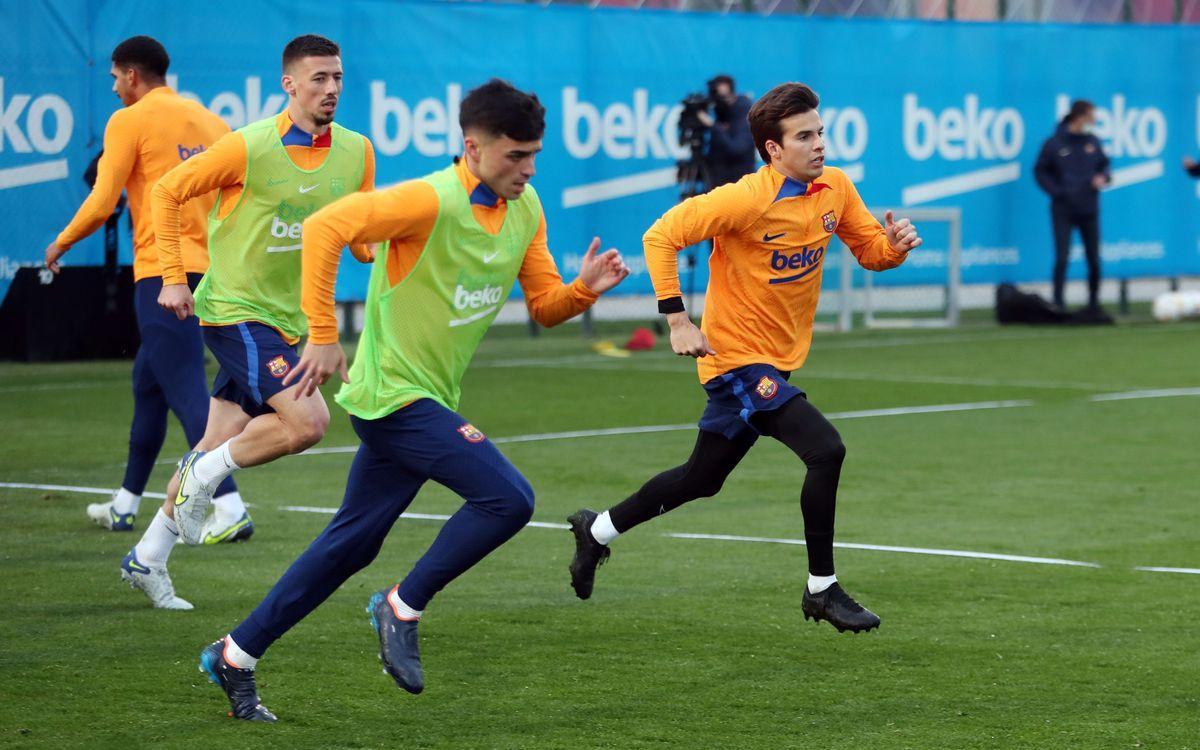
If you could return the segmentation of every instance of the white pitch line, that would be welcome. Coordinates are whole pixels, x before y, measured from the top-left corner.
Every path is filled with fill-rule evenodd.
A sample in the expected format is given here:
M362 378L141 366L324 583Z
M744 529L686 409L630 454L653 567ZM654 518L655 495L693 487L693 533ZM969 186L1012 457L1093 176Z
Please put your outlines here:
M1192 568L1160 567L1151 567L1135 566L1134 570L1150 572L1155 572L1176 573L1200 575L1200 569Z
M334 514L338 509L334 508L313 506L281 506L279 510L284 511L312 513L330 515ZM405 512L401 514L401 518L417 520L434 520L445 521L450 519L450 515ZM565 524L531 521L525 524L530 527L569 530L570 526Z
M1101 402L1155 398L1200 396L1200 388L1186 388L1152 389L1092 395L1089 399L1091 402Z
M945 549L841 542L835 542L834 546L838 548L972 559L985 559L1010 562L1095 568L1104 567L1096 563L1055 558ZM798 539L673 532L661 534L669 538L780 544L805 546L804 540ZM100 494L111 495L115 490L93 487L0 482L0 488L51 490L89 494ZM280 511L334 515L338 508L318 506L279 506ZM1180 573L1200 575L1200 569L1134 566L1134 570L1150 572ZM404 512L401 519L447 521L450 515ZM526 525L536 528L566 530L570 528L567 524L531 521ZM143 497L166 498L162 493L144 493Z
M984 559L1041 564L1101 568L1097 563L1051 558L945 549L863 544L857 543L835 542L833 546L839 548L927 555L976 559ZM681 533L669 533L664 535L674 538L781 544L805 546L805 541L800 539L776 538L705 534Z
M103 488L59 485L0 482L0 488L27 489L70 492L86 494L111 495L117 490ZM143 497L159 499L165 499L166 495L162 493L144 492Z
M854 419L887 416L897 416L1011 408L1032 406L1035 402L1028 400L1006 400L888 408L829 413L824 416L829 419ZM519 443L610 436L614 436L697 430L695 422L683 424L653 425L530 434L493 438L492 442L498 444ZM353 453L358 450L358 446L335 446L324 448L313 448L296 455L302 456ZM175 463L175 461L161 461L158 463Z

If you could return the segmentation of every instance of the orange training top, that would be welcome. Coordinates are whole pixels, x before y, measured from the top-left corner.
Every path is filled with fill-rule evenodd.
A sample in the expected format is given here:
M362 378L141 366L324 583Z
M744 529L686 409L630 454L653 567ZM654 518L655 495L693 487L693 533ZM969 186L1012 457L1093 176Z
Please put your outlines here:
M702 329L716 354L697 359L701 382L748 364L769 364L783 371L793 371L803 365L810 347L812 326L820 291L823 264L833 233L840 237L864 268L882 271L902 264L906 254L891 248L881 225L868 211L853 184L839 168L827 167L819 180L807 185L788 178L767 165L738 181L682 202L667 212L643 235L644 251L661 313L683 311L676 256L681 249L710 238L714 239Z
M112 114L105 129L102 155L99 161L95 185L69 224L56 238L57 245L68 248L97 230L110 216L118 201L122 190L126 190L134 228L134 281L161 275L150 205L150 192L158 179L186 159L207 149L230 129L223 121L200 104L182 97L163 85L150 90L139 101ZM189 206L179 220L180 274L186 283L184 272L204 273L208 266L206 243L206 215L215 196L207 195Z
M339 340L334 309L334 290L341 248L347 244L389 242L387 277L393 286L406 277L418 261L438 217L439 203L434 187L423 180L411 180L382 191L349 195L319 210L304 221L302 235L302 293L301 306L309 321L309 341L320 345ZM518 277L531 317L542 326L554 326L586 310L599 296L578 279L564 286L548 246L545 213L528 247ZM472 214L483 228L494 235L499 232L506 214L507 205L468 170L464 160L458 161L455 171L471 199Z
M247 166L247 153L245 139L235 132L222 137L202 155L174 169L160 179L152 194L152 205L164 285L187 283L181 258L181 231L184 208L191 209L191 199L220 188L221 203L217 213L222 217L238 203ZM308 134L294 125L286 110L276 116L277 130L293 163L302 170L314 170L322 164L328 153L331 137L328 130L320 136ZM374 189L375 159L370 141L364 136L365 145L363 178L359 190L367 191Z

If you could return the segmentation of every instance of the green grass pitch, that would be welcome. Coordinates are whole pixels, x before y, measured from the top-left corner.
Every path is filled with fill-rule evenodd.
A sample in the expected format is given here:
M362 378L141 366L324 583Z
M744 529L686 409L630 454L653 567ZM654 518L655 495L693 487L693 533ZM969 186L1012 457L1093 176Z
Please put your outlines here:
M274 647L259 666L260 691L281 722L267 727L228 720L224 696L196 670L198 652L241 620L329 518L319 513L288 512L282 506L337 507L351 456L345 453L287 458L237 475L259 529L250 544L175 551L170 564L178 592L197 606L195 612L159 612L119 581L117 563L144 528L158 501L144 500L135 535L100 531L83 514L101 496L0 487L0 747L810 748L1196 748L1199 742L1200 576L1135 570L1140 566L1200 568L1196 467L1197 399L1186 396L1094 401L1095 394L1200 386L1200 325L1126 325L1105 329L1002 329L979 323L958 330L818 335L808 365L793 377L820 409L832 413L945 404L1017 402L1004 408L835 420L849 449L839 500L838 539L842 542L1024 555L1095 563L1084 567L843 548L837 554L839 577L850 592L884 618L880 631L856 636L802 621L799 604L806 559L800 545L672 538L670 532L801 539L798 496L804 468L785 448L762 440L716 498L697 501L616 541L591 601L577 601L568 586L569 533L529 527L434 600L421 627L428 690L418 697L400 692L380 670L364 606L370 593L399 579L438 532L438 521L400 520L377 559ZM572 326L531 339L520 329L496 329L483 344L465 383L462 413L492 438L595 429L695 423L704 402L691 365L661 350L621 360L598 356ZM120 482L131 408L128 361L51 365L0 365L0 482L112 488ZM505 443L501 446L537 490L536 522L560 523L578 506L605 507L626 496L651 474L685 460L695 433L681 430ZM459 504L449 491L429 485L410 510L447 515ZM321 447L353 445L347 418L331 401L334 420ZM185 447L174 421L162 459L177 459ZM162 492L171 467L161 465L148 489Z

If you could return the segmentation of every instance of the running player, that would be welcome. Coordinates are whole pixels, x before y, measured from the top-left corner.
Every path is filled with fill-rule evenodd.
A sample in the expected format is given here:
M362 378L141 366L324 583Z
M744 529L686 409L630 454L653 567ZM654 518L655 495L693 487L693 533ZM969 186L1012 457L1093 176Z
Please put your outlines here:
M801 605L806 619L827 620L840 631L877 628L880 618L856 603L836 582L833 557L835 500L845 449L837 431L788 379L803 364L809 350L824 261L833 234L842 240L864 268L880 271L898 266L921 241L907 218L895 223L890 211L882 227L867 210L852 183L840 169L824 167L825 146L816 93L800 83L777 85L754 104L749 114L750 129L766 166L734 183L680 203L657 221L644 236L644 248L659 307L670 325L672 349L679 355L697 357L700 380L709 398L689 461L649 480L632 496L599 515L584 508L568 518L577 546L570 568L572 586L581 600L591 596L596 567L611 555L607 545L621 533L692 500L717 494L726 478L762 433L781 441L804 462L807 472L800 495L810 573ZM677 268L678 251L709 238L715 239L702 328L693 325L682 303Z
M423 610L435 594L515 534L531 517L535 497L529 483L484 434L456 413L462 376L475 349L518 280L532 318L550 327L581 313L629 274L616 249L597 254L599 238L591 240L576 281L564 286L547 246L546 220L531 180L544 129L544 110L537 98L496 79L468 93L459 110L466 157L440 171L381 192L351 196L317 213L304 224L304 307L312 334L300 363L290 374L309 393L345 365L333 316L333 285L341 246L353 242L382 242L370 278L363 333L348 384L336 395L362 442L351 468L343 504L327 528L292 565L258 607L236 629L202 651L200 668L225 690L236 718L275 721L257 697L254 668L268 647L331 595L342 583L373 560L389 530L426 481L433 480L457 492L466 501L400 584L375 594L368 605L386 672L405 690L418 694L424 687L416 630Z
M149 36L134 36L118 44L111 55L112 88L124 106L111 116L105 128L103 153L99 161L95 186L70 223L45 250L46 267L58 274L62 257L69 249L105 223L125 190L134 224L134 302L141 342L133 366L134 408L124 480L109 502L88 505L86 514L100 526L113 531L132 531L141 497L166 436L168 411L176 414L190 446L203 437L209 402L204 373L203 346L197 321L178 318L160 308L156 301L163 285L149 203L151 189L161 176L190 156L208 148L230 129L220 118L168 88L165 81L170 59L162 44ZM182 259L176 281L194 289L208 266L204 216L212 204L212 196L201 196L180 215L179 247ZM216 491L221 503L241 501L231 477Z
M332 122L343 84L339 47L324 37L305 35L293 40L284 48L282 86L290 98L285 112L233 132L163 177L153 190L153 212L164 283L158 303L181 318L197 314L205 341L220 365L213 388L206 433L181 463L181 473L171 480L162 513L122 563L123 576L160 606L164 589L149 585L154 570L170 589L165 563L177 537L193 545L235 532L250 522L243 505L216 503L211 518L206 515L216 488L237 468L257 465L310 447L322 438L330 416L321 395L285 393L284 377L298 361L294 347L306 329L299 309L301 224L308 215L345 193L374 188L374 156L367 138ZM180 215L191 199L218 189L218 201L209 218L210 268L193 296L183 277Z

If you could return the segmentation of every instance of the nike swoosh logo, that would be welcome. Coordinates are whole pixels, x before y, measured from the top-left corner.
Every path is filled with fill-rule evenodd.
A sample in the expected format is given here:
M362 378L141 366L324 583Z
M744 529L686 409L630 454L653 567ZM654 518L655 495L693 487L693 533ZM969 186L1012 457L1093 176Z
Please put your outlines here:
M490 262L498 256L500 251L496 251L490 254L484 254L482 259L485 264Z
M315 189L319 186L319 183L309 186L301 186L298 188L300 193L303 194L307 193Z
M770 242L784 236L787 232L772 235L764 233L762 240L764 242Z

